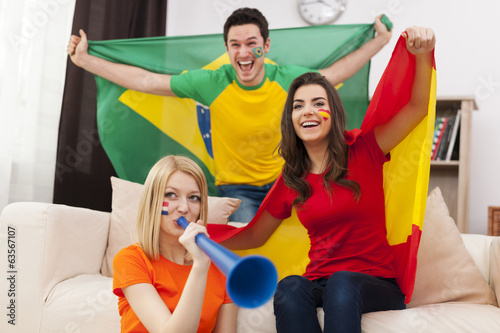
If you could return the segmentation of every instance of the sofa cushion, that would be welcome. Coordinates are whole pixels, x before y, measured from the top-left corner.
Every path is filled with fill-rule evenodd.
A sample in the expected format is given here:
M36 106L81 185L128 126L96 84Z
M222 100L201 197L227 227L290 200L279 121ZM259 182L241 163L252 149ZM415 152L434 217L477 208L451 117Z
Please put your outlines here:
M120 316L118 310L118 297L112 293L112 279L99 275L83 274L63 281L56 285L47 298L43 306L43 316L40 329L35 332L82 332L103 333L120 332Z
M362 333L390 333L413 332L438 333L449 332L457 333L480 332L500 332L500 308L491 305L458 303L444 303L438 304L425 305L415 308L403 310L373 312L362 315Z
M237 327L237 332L245 332L272 333L276 333L276 319L274 314L273 299L271 299L260 307L254 308L238 308ZM324 312L322 308L318 306L317 311L317 317L322 330L324 327Z
M408 305L409 308L427 304L433 304L445 302L458 302L496 305L495 295L473 261L463 242L454 220L449 216L449 212L439 188L435 188L429 195L427 201L426 211L421 240L417 257L417 268L414 293L411 301Z
M115 177L111 177L112 193L112 207L108 240L108 245L101 269L101 273L105 276L112 277L112 262L115 255L123 248L136 242L134 231L135 221L140 200L142 193L143 185ZM227 223L229 217L239 206L240 200L232 198L218 197L208 196L208 223Z
M500 308L491 305L458 303L443 303L426 305L406 310L382 311L363 314L361 324L363 333L382 333L421 332L432 333L455 332L500 332ZM272 299L260 307L251 309L240 308L238 312L237 331L242 332L276 333L274 313ZM324 313L322 308L317 308L318 320L322 329L324 326Z

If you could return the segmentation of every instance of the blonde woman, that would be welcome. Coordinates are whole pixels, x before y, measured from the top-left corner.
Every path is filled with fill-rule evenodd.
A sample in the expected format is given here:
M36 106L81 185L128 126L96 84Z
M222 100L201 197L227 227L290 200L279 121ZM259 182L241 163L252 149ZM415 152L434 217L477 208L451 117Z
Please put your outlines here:
M166 156L152 167L145 182L137 219L137 231L138 243L123 249L115 256L113 264L114 273L113 282L113 291L120 298L118 302L122 332L235 332L237 308L230 299L225 289L225 277L211 262L209 258L195 243L195 236L200 233L207 234L205 226L207 218L207 186L205 177L200 167L188 158L176 156ZM191 222L185 231L176 221L181 215Z

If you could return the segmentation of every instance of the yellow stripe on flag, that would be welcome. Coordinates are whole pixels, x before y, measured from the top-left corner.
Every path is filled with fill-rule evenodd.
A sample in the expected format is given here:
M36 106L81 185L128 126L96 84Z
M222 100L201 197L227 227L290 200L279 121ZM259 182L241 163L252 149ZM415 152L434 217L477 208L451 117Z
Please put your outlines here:
M305 273L306 266L309 262L308 254L310 247L310 241L306 230L299 220L294 207L291 217L282 221L278 228L264 245L255 249L233 251L241 256L253 254L259 254L268 257L275 265L278 272L278 276L279 280L290 275L301 275Z
M164 133L193 153L197 157L208 167L212 174L214 173L213 160L208 153L205 147L199 128L197 119L196 102L190 99L183 99L175 97L170 97L154 95L127 90L120 96L119 100L140 115L150 122ZM184 126L187 124L191 124L191 126Z
M412 233L412 225L416 225L422 230L428 188L432 139L435 119L436 83L436 72L434 68L432 74L431 93L427 117L396 147L391 152L391 162L384 164L384 189L386 204L386 215L387 237L390 245L404 244Z

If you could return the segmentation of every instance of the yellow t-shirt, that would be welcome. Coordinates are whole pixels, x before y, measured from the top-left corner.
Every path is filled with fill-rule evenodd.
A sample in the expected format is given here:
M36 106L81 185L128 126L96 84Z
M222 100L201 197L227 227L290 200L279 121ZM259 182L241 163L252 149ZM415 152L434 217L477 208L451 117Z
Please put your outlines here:
M238 81L234 70L230 64L226 64L215 70L204 69L187 72L181 75L173 76L171 82L171 88L178 97L193 99L200 103L209 107L210 111L212 144L215 167L216 185L233 184L245 184L260 186L273 182L281 172L283 162L275 150L281 140L280 127L281 116L289 85L297 76L314 70L292 65L280 66L272 64L265 64L265 77L259 85L251 87L242 86Z

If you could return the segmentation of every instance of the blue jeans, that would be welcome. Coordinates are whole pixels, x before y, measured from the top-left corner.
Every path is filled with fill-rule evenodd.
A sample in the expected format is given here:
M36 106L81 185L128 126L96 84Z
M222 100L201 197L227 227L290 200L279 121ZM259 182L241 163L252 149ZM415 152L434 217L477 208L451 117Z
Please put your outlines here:
M405 309L404 296L394 279L386 279L374 277L366 274L344 271L338 271L328 278L311 281L304 277L295 275L286 277L278 283L277 289L274 298L274 309L276 317L277 332L305 332L309 333L322 332L317 317L317 307L323 307L325 315L324 320L324 333L339 332L345 333L352 332L361 332L361 318L363 313L378 311Z
M240 199L241 201L240 205L236 211L229 217L229 221L242 222L250 222L255 215L260 205L270 189L274 183L272 183L262 186L256 186L244 184L228 185L219 185L217 188L221 197L230 197Z

